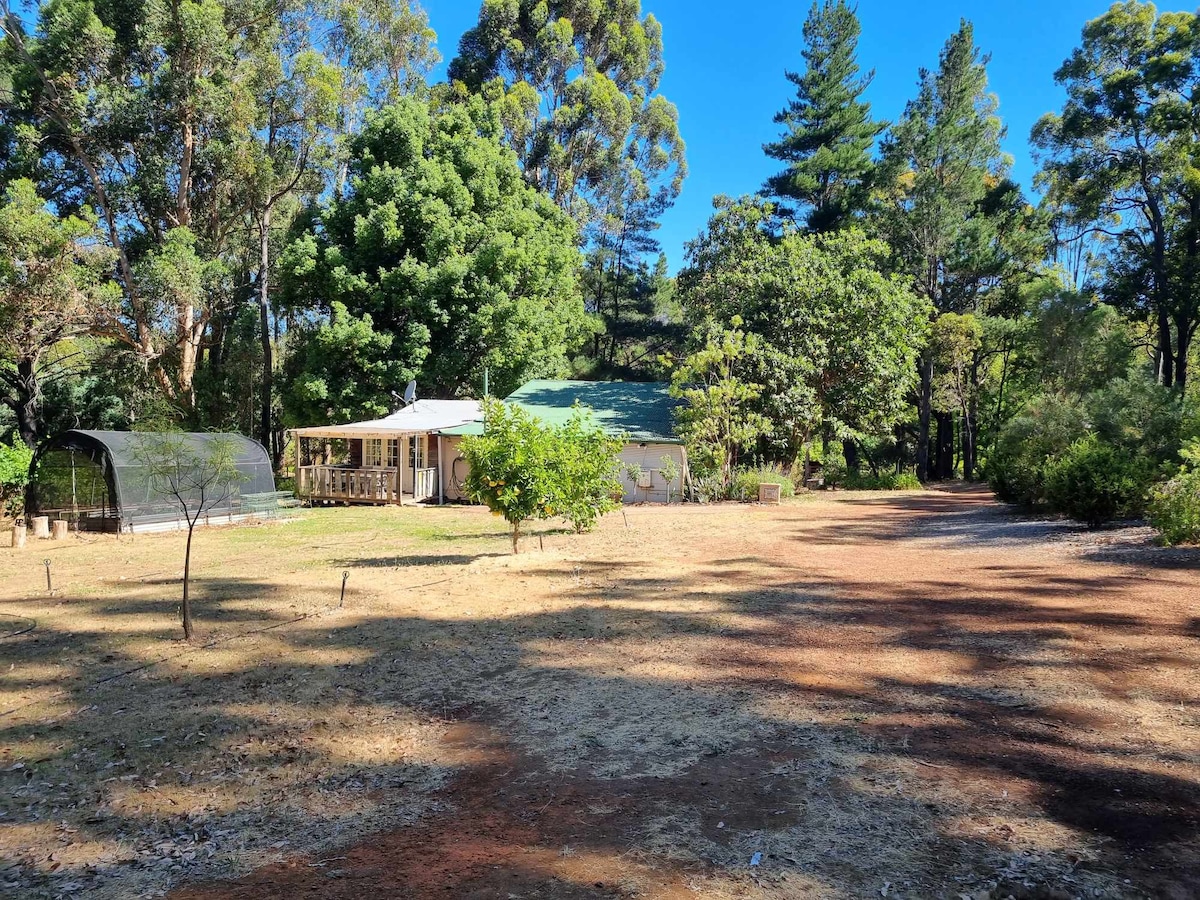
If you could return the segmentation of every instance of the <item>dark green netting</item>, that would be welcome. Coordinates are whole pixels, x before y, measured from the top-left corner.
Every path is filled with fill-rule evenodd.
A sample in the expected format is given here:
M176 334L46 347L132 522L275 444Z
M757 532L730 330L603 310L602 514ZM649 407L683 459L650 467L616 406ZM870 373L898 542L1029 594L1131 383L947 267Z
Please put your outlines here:
M131 432L71 430L57 437L38 453L30 495L32 514L68 519L80 530L99 531L136 530L170 525L183 520L180 505L165 492L163 485L148 477L143 461L147 438L144 433ZM195 455L203 457L214 442L226 442L231 449L239 476L211 493L203 515L211 519L243 514L243 495L271 492L275 490L273 473L265 449L256 442L239 435L194 433L176 436L186 441ZM214 492L219 502L211 503ZM194 506L198 498L188 498Z

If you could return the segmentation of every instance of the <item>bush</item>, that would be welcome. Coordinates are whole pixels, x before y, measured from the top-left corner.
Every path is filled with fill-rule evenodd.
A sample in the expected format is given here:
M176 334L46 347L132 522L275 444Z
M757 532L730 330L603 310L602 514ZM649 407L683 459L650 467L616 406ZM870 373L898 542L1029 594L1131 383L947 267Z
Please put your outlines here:
M1149 517L1152 524L1160 533L1161 542L1168 545L1200 542L1200 438L1189 443L1181 452L1184 462L1178 475L1155 488L1152 492L1149 504Z
M24 490L28 482L29 473L33 452L15 437L10 446L0 445L0 503L6 514L16 516L22 514L24 502Z
M1047 465L1045 472L1045 495L1051 509L1094 527L1116 519L1134 517L1144 512L1148 488L1153 478L1153 467L1144 459L1102 442L1092 435L1078 441Z
M1001 500L1033 508L1046 503L1046 471L1049 463L1087 433L1087 415L1077 401L1048 393L1032 400L1023 411L1004 426L998 438L996 450L988 460L987 475L992 488Z
M849 490L886 491L905 490L919 490L923 487L914 472L907 471L900 473L887 472L876 475L864 472L847 474L842 482L842 486Z
M786 498L795 496L795 487L791 477L779 465L768 465L755 468L741 469L735 472L732 489L732 498L744 501L754 501L758 499L760 483L777 484L781 486L781 496Z

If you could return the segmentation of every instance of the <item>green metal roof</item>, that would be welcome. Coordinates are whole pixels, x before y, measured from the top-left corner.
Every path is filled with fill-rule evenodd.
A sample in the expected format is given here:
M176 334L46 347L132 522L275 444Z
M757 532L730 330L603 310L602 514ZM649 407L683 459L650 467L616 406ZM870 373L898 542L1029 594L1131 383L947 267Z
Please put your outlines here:
M556 380L535 380L527 383L507 397L505 402L517 404L549 425L560 425L567 420L576 401L591 409L592 418L609 434L627 434L632 441L649 441L665 443L682 443L675 433L673 413L678 401L671 397L666 383L564 381ZM446 435L482 435L483 427L480 421L441 430Z

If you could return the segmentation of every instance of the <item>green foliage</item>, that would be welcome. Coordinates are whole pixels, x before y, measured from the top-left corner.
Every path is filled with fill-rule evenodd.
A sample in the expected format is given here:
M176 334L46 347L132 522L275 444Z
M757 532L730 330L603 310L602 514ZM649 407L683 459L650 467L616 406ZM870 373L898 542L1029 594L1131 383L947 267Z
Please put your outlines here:
M930 307L911 292L904 277L886 274L891 261L887 246L855 229L816 237L787 231L779 238L770 232L772 206L754 198L717 199L717 211L702 234L689 247L689 265L679 276L680 299L694 324L710 319L727 324L737 317L754 338L755 350L740 366L761 388L762 401L754 407L769 420L772 442L791 461L798 459L810 437L820 429L837 434L881 432L902 418L915 384L916 362L925 338Z
M652 14L642 15L640 0L486 0L481 6L478 24L461 37L458 56L449 64L449 78L497 103L506 141L515 151L526 178L582 222L592 221L603 231L648 233L655 218L676 199L687 171L676 108L657 92L663 69L662 26Z
M667 505L671 503L673 487L682 473L682 469L671 455L665 455L660 458L659 473L665 484Z
M792 477L776 464L751 468L738 469L735 473L732 484L731 495L733 499L754 502L759 498L759 484L780 484L782 497L789 498L795 496L795 487Z
M1064 452L1086 432L1087 414L1078 400L1054 394L1037 397L1023 411L1008 422L999 435L997 446L988 463L988 476L993 489L1002 500L1032 508L1046 502L1046 470L1051 460Z
M44 434L43 394L48 384L72 376L79 368L79 354L70 342L86 332L116 296L105 279L112 262L111 254L97 245L96 223L88 214L61 216L52 210L29 179L18 179L7 185L0 208L0 401L14 412L21 440L33 448Z
M768 420L751 405L761 397L761 385L745 380L739 373L747 362L752 360L759 347L757 338L740 330L741 320L734 315L728 329L711 322L705 329L703 345L687 357L674 373L670 394L684 402L676 411L679 432L688 444L691 459L701 475L713 472L723 491L728 489L739 452L763 434L769 426Z
M342 303L354 319L369 315L375 332L390 339L389 389L401 390L406 380L416 377L427 391L447 396L481 386L484 367L489 368L492 388L502 396L532 377L567 375L569 357L591 327L580 298L577 273L581 263L574 223L544 195L525 184L512 155L500 146L495 112L480 100L439 110L409 98L370 115L365 130L351 142L350 187L288 251L284 264L288 303L304 308ZM305 369L310 377L319 377L321 369Z
M285 370L286 391L284 397L285 422L297 425L336 423L386 416L396 406L392 393L401 389L411 374L393 355L393 334L376 331L370 315L355 317L339 301L333 301L329 321L300 331L294 338L294 348Z
M1154 471L1146 459L1104 443L1094 434L1073 443L1064 453L1048 463L1045 473L1046 498L1050 508L1093 527L1097 527L1112 520L1137 516L1143 512Z
M921 490L923 486L913 471L899 472L883 472L876 474L862 472L854 473L849 473L842 479L841 486L848 490L887 491Z
M23 507L24 489L28 482L29 471L34 451L21 442L15 440L9 445L0 444L0 504L8 515L19 515Z
M1200 542L1200 439L1193 439L1179 452L1184 461L1178 473L1172 478L1154 488L1151 493L1148 511L1150 522L1159 531L1161 541L1167 545Z
M1190 341L1200 318L1200 246L1195 239L1200 231L1200 184L1195 177L1196 139L1193 90L1198 68L1195 12L1159 12L1153 3L1125 0L1084 26L1081 44L1054 75L1068 96L1061 114L1047 114L1034 127L1031 140L1044 156L1040 179L1052 208L1065 229L1093 239L1089 250L1100 257L1105 298L1151 324L1161 363L1158 376L1165 385L1184 386Z
M767 180L766 191L786 201L797 201L807 209L807 229L819 233L845 226L866 207L875 166L870 152L885 123L872 121L869 104L860 99L873 79L873 71L862 77L855 57L860 30L856 9L844 0L818 0L811 8L803 28L805 72L786 72L786 77L796 88L796 96L773 120L786 128L780 139L764 146L766 155L786 163L788 168Z
M463 438L460 449L470 469L465 486L468 495L511 524L514 553L518 551L520 528L526 521L560 516L569 519L577 530L591 528L601 514L616 508L622 490L615 478L618 452L624 441L619 437L608 437L587 419L586 409L577 407L568 422L558 428L546 425L520 407L490 399L485 401L484 434Z

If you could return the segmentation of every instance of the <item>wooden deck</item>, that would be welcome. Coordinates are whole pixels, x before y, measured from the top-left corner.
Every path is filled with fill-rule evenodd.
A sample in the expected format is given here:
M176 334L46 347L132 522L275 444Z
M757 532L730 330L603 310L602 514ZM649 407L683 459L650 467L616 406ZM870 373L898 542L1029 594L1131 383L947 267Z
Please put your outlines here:
M314 501L332 501L367 504L402 504L407 496L412 503L438 496L438 470L434 468L417 469L414 474L414 490L407 492L402 491L402 471L398 468L353 468L337 466L314 465L301 467L297 471L296 493L301 498Z

